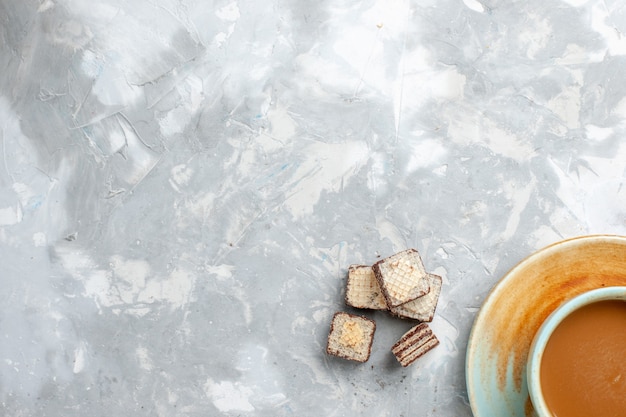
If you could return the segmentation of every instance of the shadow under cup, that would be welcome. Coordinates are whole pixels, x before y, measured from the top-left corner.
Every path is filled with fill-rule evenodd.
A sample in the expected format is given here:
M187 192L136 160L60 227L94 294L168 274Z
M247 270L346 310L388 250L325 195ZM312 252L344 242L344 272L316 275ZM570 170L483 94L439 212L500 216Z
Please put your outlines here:
M626 416L626 286L594 289L579 295L565 302L550 315L538 330L531 345L527 367L528 387L532 403L539 417L580 417Z

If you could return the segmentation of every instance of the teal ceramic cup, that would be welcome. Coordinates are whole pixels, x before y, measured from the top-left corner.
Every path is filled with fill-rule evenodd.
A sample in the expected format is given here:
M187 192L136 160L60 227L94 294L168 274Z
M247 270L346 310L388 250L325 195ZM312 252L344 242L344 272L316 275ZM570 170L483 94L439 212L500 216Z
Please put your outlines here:
M543 323L537 332L532 342L529 353L527 365L527 381L530 398L534 408L538 417L553 417L553 414L547 404L542 389L541 371L542 361L546 347L550 338L555 330L564 319L577 310L596 302L613 300L626 301L626 287L622 286L608 287L591 290L575 297L567 301L557 308Z

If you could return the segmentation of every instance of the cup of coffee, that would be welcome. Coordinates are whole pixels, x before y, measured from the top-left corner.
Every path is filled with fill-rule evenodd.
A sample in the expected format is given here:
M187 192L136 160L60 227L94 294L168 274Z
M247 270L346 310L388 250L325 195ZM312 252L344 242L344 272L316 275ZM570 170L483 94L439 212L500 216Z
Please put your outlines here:
M530 397L538 417L579 417L626 416L626 287L606 287L588 291L567 301L555 310L544 322L536 334L530 348L527 366L527 380Z

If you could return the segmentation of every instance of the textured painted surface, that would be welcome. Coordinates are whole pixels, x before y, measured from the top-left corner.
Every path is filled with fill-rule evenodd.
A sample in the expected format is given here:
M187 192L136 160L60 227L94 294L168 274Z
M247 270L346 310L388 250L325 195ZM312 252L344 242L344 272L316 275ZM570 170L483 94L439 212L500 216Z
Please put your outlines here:
M0 257L3 267L0 300L0 405L7 416L154 415L282 415L470 416L462 366L471 323L487 292L509 268L536 249L567 237L596 232L626 233L626 191L622 185L626 167L626 88L622 79L626 69L625 10L619 1L365 1L313 2L281 0L263 3L238 1L0 0ZM325 340L333 312L343 309L345 274L350 263L368 264L410 246L419 250L428 271L443 276L442 294L432 327L442 344L408 369L400 369L389 348L412 325L376 311L368 314L378 325L370 362L361 366L325 356Z

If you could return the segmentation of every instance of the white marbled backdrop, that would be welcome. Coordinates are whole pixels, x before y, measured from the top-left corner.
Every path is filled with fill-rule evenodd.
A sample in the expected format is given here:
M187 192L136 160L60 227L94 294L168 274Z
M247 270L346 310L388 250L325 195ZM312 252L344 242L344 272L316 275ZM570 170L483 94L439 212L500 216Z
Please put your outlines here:
M0 416L470 416L464 373L464 356L471 324L487 292L509 268L535 250L562 239L590 233L626 233L626 36L626 9L621 1L390 0L338 1L273 0L268 2L179 0L0 0ZM347 309L343 301L346 270L351 263L368 263L411 246L421 251L427 269L443 276L445 283L433 327L442 344L410 368L400 368L388 349L411 324L379 312L364 312L379 324L370 361L363 366L324 355L325 342L332 313Z

